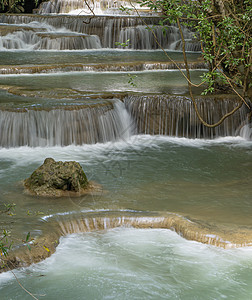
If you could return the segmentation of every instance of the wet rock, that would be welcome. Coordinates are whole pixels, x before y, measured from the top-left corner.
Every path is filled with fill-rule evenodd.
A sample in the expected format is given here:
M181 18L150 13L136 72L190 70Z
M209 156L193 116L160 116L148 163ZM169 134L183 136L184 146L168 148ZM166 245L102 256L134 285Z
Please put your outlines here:
M89 183L85 174L80 164L74 161L64 162L61 161L57 162L51 158L46 158L43 164L36 170L32 173L30 177L24 180L24 186L27 192L33 195L55 197L74 195L78 196L88 192L90 188Z

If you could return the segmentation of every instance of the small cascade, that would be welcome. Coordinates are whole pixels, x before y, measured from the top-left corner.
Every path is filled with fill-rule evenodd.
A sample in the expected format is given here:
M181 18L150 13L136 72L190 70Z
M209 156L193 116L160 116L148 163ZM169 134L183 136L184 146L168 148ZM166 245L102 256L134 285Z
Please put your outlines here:
M239 135L245 139L248 140L252 140L252 123L248 124L247 124L243 126L242 127L239 132Z
M78 233L82 233L101 230L107 230L119 227L129 227L146 229L147 228L160 228L171 229L186 239L192 240L225 248L232 248L251 245L251 231L247 230L246 234L248 234L241 243L241 237L242 233L222 233L222 239L218 234L218 232L210 232L209 229L199 225L195 222L193 222L179 215L170 213L164 216L123 216L115 217L117 216L97 217L81 217L74 219L60 219L59 217L58 223L61 235L65 236L71 234ZM229 241L230 238L233 242Z
M147 50L154 49L159 49L159 43L162 47L166 49L170 49L171 47L180 37L179 31L177 27L171 26L167 27L157 26L150 26L150 29L145 27L147 25L139 25L135 27L122 28L120 32L119 38L119 42L122 43L129 40L127 48L125 49L149 49ZM185 31L186 37L190 31ZM154 36L155 33L155 38Z
M82 39L86 38L80 34L85 34L89 36L96 36L94 43L93 41L92 48L96 49L100 47L105 48L120 48L145 50L158 49L159 47L153 35L152 30L155 34L158 42L163 48L171 50L181 50L179 45L180 41L180 36L178 28L174 26L167 26L163 27L159 25L159 17L145 17L141 18L132 16L123 17L119 16L114 17L108 16L97 16L92 18L87 16L69 16L61 15L53 16L21 15L13 17L12 15L0 15L0 22L6 24L28 24L35 21L45 24L61 31L63 37L67 34L66 29L72 33L79 34ZM193 40L194 34L187 29L184 29L184 36L187 41L187 47L189 51L200 51L200 44ZM125 43L127 47L122 47L119 43ZM62 25L65 29L62 33ZM145 26L150 26L151 30ZM76 49L80 49L78 46Z
M134 27L129 27L121 29L119 37L119 42L122 43L129 40L128 46L123 48L134 49L159 49L161 44L163 48L171 50L177 50L181 51L182 49L180 34L179 29L174 26L164 26L166 27L155 25L149 25L149 29L144 25L139 25ZM183 31L184 37L186 40L186 51L192 51L197 52L201 50L200 45L197 41L193 39L194 33L185 28L184 27Z
M72 50L93 49L99 49L101 48L100 41L98 37L94 35L92 36L82 34L78 35L72 34L67 35L61 34L45 34L43 33L39 35L41 39L37 45L36 44L34 50Z
M81 71L90 72L130 72L134 71L157 70L176 70L177 66L181 69L185 69L185 64L181 62L177 62L177 64L169 62L159 62L141 63L138 62L134 63L121 63L99 64L74 64L36 65L29 66L25 65L19 66L0 66L0 74L26 74L45 73L68 72L83 72ZM207 65L203 62L189 62L188 65L190 69L207 69Z
M64 146L72 144L76 145L87 144L93 144L98 142L102 143L115 140L122 138L127 139L131 134L131 120L122 102L118 102L105 104L99 104L92 106L88 106L84 108L70 110L71 108L66 109L40 110L29 110L20 112L12 111L0 111L0 147L10 147L29 146L33 147L56 146Z
M200 43L192 37L193 38L185 39L185 51L190 52L199 52L201 51L201 47ZM170 50L178 51L182 51L182 40L180 39L177 41L173 42L170 46Z
M106 0L98 0L94 1L90 0L85 1L81 0L53 0L42 3L36 13L43 14L57 14L90 15L94 14L97 15L114 15L112 14L120 15L127 14L127 11L130 11L131 14L136 14L131 5L129 1L124 1L118 0L120 1ZM139 6L136 1L132 1L133 5L138 8L138 9L141 14L143 13L143 8ZM149 11L146 7L144 11Z
M60 237L76 233L82 233L103 230L107 230L120 227L129 227L145 229L149 228L154 229L169 229L174 231L181 236L187 239L228 249L232 248L252 246L252 234L250 229L234 230L219 230L217 229L210 231L209 226L205 226L189 220L177 214L167 213L166 215L146 216L132 216L128 215L112 216L88 216L83 215L78 217L60 218L55 222L45 222L45 234L36 238L30 245L30 251L24 251L24 246L18 248L7 256L7 258L3 257L3 260L10 269L29 265L40 261L48 257L55 252L59 242ZM0 272L5 269L0 269Z
M97 49L101 48L100 40L97 36L78 33L72 32L64 28L57 29L51 26L44 23L32 22L26 27L25 26L21 27L15 26L16 31L13 31L13 26L9 26L11 33L8 33L0 38L0 50L10 50L14 49L31 50L72 50L93 49ZM6 26L5 25L5 30L7 33Z
M136 124L138 132L143 134L162 135L191 138L202 138L209 139L226 136L234 136L238 135L237 129L245 122L246 118L247 110L244 106L232 116L228 118L219 126L213 129L203 126L196 115L192 102L189 98L181 96L156 95L158 96L128 96L124 101L126 107ZM225 114L233 109L237 104L235 100L228 97L216 100L213 98L204 98L198 97L197 100L198 107L203 118L205 120L211 124L216 122Z

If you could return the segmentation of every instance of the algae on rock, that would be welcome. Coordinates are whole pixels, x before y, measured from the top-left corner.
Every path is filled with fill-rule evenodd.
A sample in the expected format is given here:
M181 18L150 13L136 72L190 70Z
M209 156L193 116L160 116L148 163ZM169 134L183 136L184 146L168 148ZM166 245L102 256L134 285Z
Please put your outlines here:
M89 183L85 174L80 164L74 161L64 162L61 161L57 162L52 158L46 158L43 164L37 169L32 173L30 177L24 180L24 186L30 194L35 195L41 196L58 197L63 196L74 195L78 196L84 194L88 192L90 188Z

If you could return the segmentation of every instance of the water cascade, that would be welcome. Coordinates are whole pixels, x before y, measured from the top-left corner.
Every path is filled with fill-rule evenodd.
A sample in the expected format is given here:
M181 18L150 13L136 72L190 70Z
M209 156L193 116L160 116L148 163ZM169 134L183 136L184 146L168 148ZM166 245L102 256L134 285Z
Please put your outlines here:
M97 49L101 48L100 41L98 37L94 35L89 35L80 33L72 32L64 28L59 28L57 29L45 23L40 23L36 21L27 24L27 26L14 26L12 25L8 26L4 25L4 28L6 35L3 35L0 39L0 49L3 50L21 49L22 50L72 50L93 49ZM8 28L10 32L8 34ZM1 24L0 29L1 31Z
M116 43L126 43L126 49L145 49L149 50L154 49L158 49L159 47L151 31L147 28L145 24L153 28L159 44L166 49L182 49L177 44L180 39L179 31L177 27L171 26L163 27L159 26L159 17L144 17L141 19L137 17L131 16L124 17L118 16L113 17L109 16L98 16L94 18L90 18L85 16L63 16L26 15L22 16L2 15L0 18L0 22L5 25L5 33L6 31L6 24L25 24L32 26L33 22L38 22L43 25L58 30L63 37L70 34L79 36L79 39L84 39L83 33L91 37L91 39L96 39L92 44L94 49L99 48L100 43L102 48L124 48ZM187 29L184 29L184 38L192 42L187 42L187 46L188 51L200 51L200 47L199 43L193 41L193 33ZM80 45L76 48L74 46L74 41L69 49L80 49ZM24 31L25 27L23 26L20 30ZM8 36L3 38L8 40ZM98 36L100 41L96 40ZM14 31L11 27L10 31ZM28 33L31 35L36 33ZM40 48L44 50L48 48ZM50 32L47 33L49 36ZM52 36L51 38L56 38Z
M166 135L179 137L194 138L199 138L210 139L222 136L237 136L241 127L245 124L248 111L245 106L230 118L224 121L222 125L212 129L206 127L202 125L197 116L191 100L190 98L178 96L157 95L155 96L130 96L126 98L124 102L127 109L135 122L138 133ZM197 97L197 105L204 120L211 124L216 122L225 114L232 110L237 104L233 99L227 96L222 99L215 100L214 97L206 98Z
M252 140L252 124L250 123L248 123L241 127L240 132L239 130L239 135L246 139L247 140Z
M75 218L68 220L59 218L58 223L60 228L61 234L65 236L70 234L77 233L89 232L97 230L108 230L113 228L122 227L147 228L159 228L172 229L180 235L188 239L222 247L227 249L228 248L240 247L239 240L241 240L242 234L238 232L235 233L227 232L225 236L221 237L210 233L206 228L203 229L193 222L190 223L187 219L180 216L171 214L167 216L140 216L100 217L94 217L86 218L80 217L76 220ZM252 245L252 240L249 240L242 245L246 246ZM229 239L233 239L231 243Z
M136 128L138 134L164 135L180 137L212 139L217 137L230 136L235 136L240 134L240 130L245 123L247 111L245 107L232 117L228 119L219 127L212 129L205 127L198 119L191 101L188 97L159 95L160 96L129 96L124 98L124 104L118 99L116 103L100 104L83 107L72 106L61 109L41 110L27 109L19 111L0 110L0 127L1 131L0 140L0 147L36 146L73 145L91 144L102 142L112 141L129 137L134 133ZM215 101L211 99L198 98L198 103L202 116L210 123L216 122L221 116L231 110L234 105L234 101L229 99L224 99L221 101ZM241 134L249 138L250 130L243 127Z
M131 134L132 127L130 118L122 104L119 100L117 103L99 104L84 108L54 109L48 111L44 110L7 111L0 111L0 147L17 147L26 145L31 147L42 146L62 146L74 144L75 145L101 143L112 141L122 138L128 138Z
M164 228L168 229L173 228L177 233L190 239L198 240L198 241L220 246L226 248L232 248L241 245L232 244L228 241L223 239L218 236L207 234L207 232L201 231L193 224L188 224L188 221L178 216L173 215L166 217L131 217L127 216L117 217L104 217L78 218L66 221L67 220L59 220L58 225L54 230L52 234L47 236L46 239L46 243L50 245L48 253L44 252L40 244L45 242L45 238L43 237L38 239L35 246L30 253L20 252L19 250L19 260L16 260L15 257L11 258L12 262L15 267L27 266L34 262L39 261L39 255L45 258L51 255L55 250L55 243L61 236L65 236L76 233L82 233L102 230L106 230L119 227L150 228ZM11 264L9 268L12 268Z
M168 62L140 62L126 63L123 62L119 63L112 63L104 64L106 63L96 64L89 64L73 63L40 65L32 66L23 65L21 66L12 66L8 65L0 66L0 74L33 74L46 73L69 72L106 72L134 72L139 71L162 70L176 70L178 65L181 69L185 69L185 64L180 62L176 64ZM188 64L189 68L194 70L199 69L206 69L206 64L202 62L189 62Z
M93 15L91 14L99 15L103 14L107 15L120 14L127 14L127 11L130 11L130 13L136 14L132 6L129 1L125 1L99 0L94 1L86 0L88 1L76 0L54 0L42 3L39 8L36 12L39 14L63 14L86 15ZM136 1L132 1L133 4L139 11L142 15L146 11L150 13L148 8L146 7L143 8L138 5Z
M196 223L192 222L181 216L176 214L167 214L162 216L158 214L153 216L132 216L129 212L124 215L117 216L110 213L105 217L100 217L95 214L88 217L68 215L57 217L57 222L53 224L53 231L49 234L37 238L35 244L32 243L31 251L29 252L22 249L17 250L18 256L17 260L15 256L11 256L12 265L8 266L13 270L13 266L18 267L26 266L41 260L41 257L46 258L55 252L58 241L61 236L68 236L71 234L92 232L93 231L105 231L120 227L127 228L150 229L169 229L174 231L181 236L187 239L221 247L226 249L235 248L243 246L252 246L252 233L248 230L240 230L236 232L227 231L221 236L216 232L207 228L203 228ZM46 243L48 247L49 251L45 252L42 246ZM44 216L42 219L46 221L53 216Z

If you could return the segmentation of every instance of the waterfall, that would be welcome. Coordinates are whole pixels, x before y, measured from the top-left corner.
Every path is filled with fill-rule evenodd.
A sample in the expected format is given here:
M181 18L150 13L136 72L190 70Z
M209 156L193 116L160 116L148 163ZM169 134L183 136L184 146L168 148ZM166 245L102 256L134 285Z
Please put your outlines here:
M69 49L90 49L90 47L95 49L100 48L123 48L116 43L125 43L129 39L127 49L136 49L145 50L158 49L159 47L151 31L146 27L146 23L150 27L155 34L158 42L163 48L173 50L181 50L180 45L180 36L178 28L174 26L167 26L163 27L159 25L159 17L145 17L141 18L132 16L123 17L119 16L97 16L93 18L86 16L53 16L21 15L13 17L12 15L0 15L0 22L5 24L33 24L34 21L44 24L42 27L44 33L46 25L47 37L43 33L36 37L41 39L45 38L50 39L56 39L55 32L62 38L69 39L79 39L79 46L75 48L74 45ZM200 51L200 46L198 42L193 40L193 33L187 29L184 29L184 35L187 42L187 49L191 51ZM35 31L23 26L19 31L31 30L30 35L38 35ZM88 46L82 45L86 39L93 39L92 46ZM38 46L34 49L46 49L42 46ZM71 41L73 45L77 42ZM0 39L5 39L5 37L1 37ZM57 51L59 47L55 46ZM68 49L66 48L59 48L62 49Z
M248 124L247 124L243 126L242 127L240 130L239 135L244 138L248 140L252 140L252 123Z
M197 41L192 38L188 38L186 39L185 40L185 51L196 52L200 52L201 50L201 45ZM169 49L171 50L178 51L176 50L182 51L182 40L180 39L171 44Z
M65 214L64 218L58 218L58 222L45 222L45 226L44 235L36 238L34 243L31 244L31 251L24 251L24 245L16 249L8 255L8 260L3 257L3 261L5 261L10 270L14 268L26 266L36 262L38 262L48 257L55 252L61 236L64 236L75 233L79 233L90 232L100 230L106 230L121 227L129 227L146 229L147 228L156 228L169 229L174 231L186 239L225 248L226 249L241 247L251 246L251 241L250 236L252 232L248 229L244 229L236 231L233 231L231 236L229 232L218 232L218 230L211 229L191 221L177 214L167 214L163 216L158 214L155 216L132 216L128 214L119 216L113 215L103 216L97 216L92 217L83 215L79 217L75 216L68 218ZM46 248L50 251L45 251L45 242L46 244ZM1 269L0 274L3 269Z
M143 49L159 49L159 46L156 41L157 38L158 43L162 45L163 48L168 49L173 49L173 45L176 41L180 39L180 36L178 28L174 26L163 27L161 26L150 26L149 25L150 29L144 25L139 25L134 27L121 28L119 36L119 42L122 43L129 40L129 45L124 48ZM191 32L186 30L185 33L187 40L191 36ZM153 33L149 30L151 29L155 35L156 39L155 40Z
M166 135L171 136L191 138L201 138L212 139L218 137L240 135L247 139L251 139L251 125L245 125L247 111L245 107L241 109L232 116L225 120L222 125L212 129L206 127L198 120L193 106L191 100L186 97L178 96L159 95L157 96L129 96L124 99L124 104L118 100L114 103L104 104L82 107L79 109L69 107L65 109L13 111L0 110L0 147L16 147L25 145L34 147L39 146L53 146L58 145L63 146L73 144L75 145L100 143L121 139L126 140L137 131L138 134ZM200 112L204 119L210 123L214 123L234 107L235 103L233 99L225 99L216 101L210 98L198 98L197 101Z
M234 232L232 236L227 236L222 232L223 237L220 237L216 231L216 234L210 233L208 228L197 224L196 222L192 222L185 218L179 215L170 213L172 214L149 216L132 216L128 215L122 216L113 216L109 215L105 217L88 217L80 216L77 218L69 217L71 218L58 218L58 225L60 229L60 234L64 236L75 233L80 233L122 227L147 228L161 228L172 229L180 235L187 239L209 244L228 249L238 247L251 245L251 241L245 238L243 243L239 238L239 234L245 236L245 234L240 232ZM232 242L228 241L227 238L231 238Z
M239 134L238 130L245 121L246 119L247 110L245 106L232 116L228 118L219 126L213 129L203 126L196 115L192 102L189 98L180 96L159 95L155 96L130 96L125 98L124 102L127 109L136 123L138 133L149 134L167 135L171 136L191 138L203 138L210 139L222 136L235 136ZM225 114L231 111L237 103L232 99L227 96L226 98L216 100L212 97L206 98L197 97L197 104L203 119L210 123L215 123ZM243 132L249 132L244 128Z
M78 15L76 14L88 15L92 15L93 13L97 15L103 15L103 14L107 15L118 14L122 15L123 14L127 14L127 10L128 8L131 14L137 14L132 8L129 1L124 1L118 0L120 1L108 0L98 0L94 1L90 0L85 1L81 0L53 0L41 3L39 9L35 11L39 14L71 14ZM133 5L138 9L141 14L143 9L136 1L132 1ZM144 6L144 10L149 12L149 8L145 7Z
M73 50L92 49L96 49L101 48L100 40L97 36L80 33L73 32L63 27L61 28L56 28L52 26L45 23L33 22L28 23L24 26L16 26L10 25L9 28L10 32L0 38L0 50L10 50L14 49L31 50ZM5 26L5 30L7 33L7 26Z
M116 101L115 103L103 104L99 104L79 109L70 110L64 109L54 109L49 111L43 110L29 110L20 112L12 111L0 111L0 147L15 147L27 145L32 147L41 146L54 146L56 145L63 146L72 144L79 145L86 143L91 144L99 142L104 143L104 142L116 140L120 138L127 139L132 133L131 120L122 102Z

